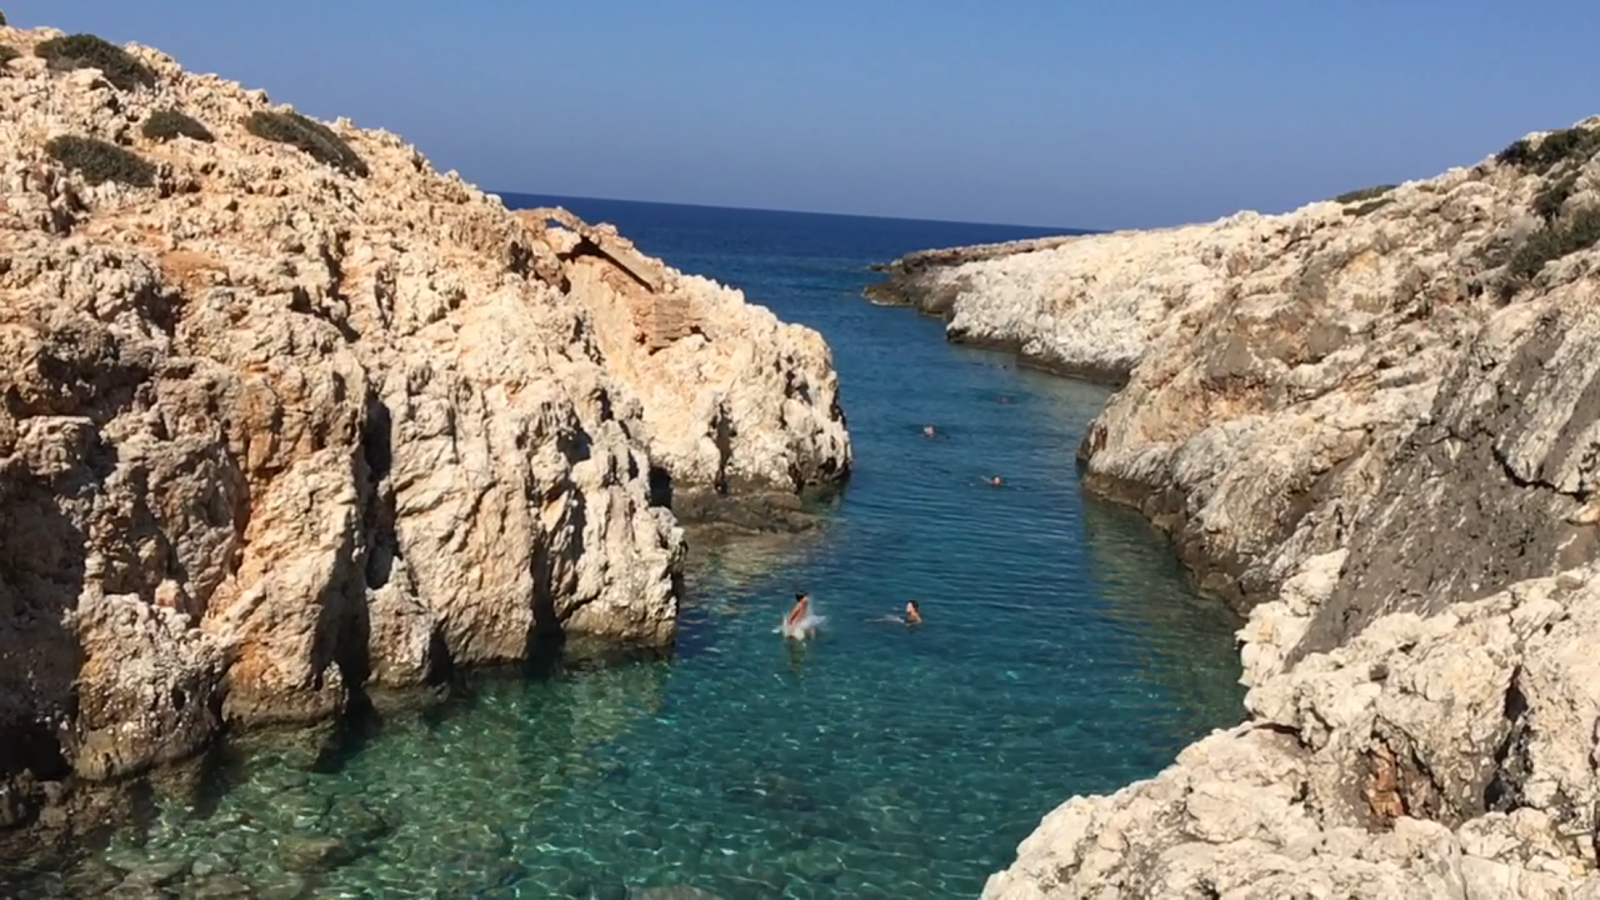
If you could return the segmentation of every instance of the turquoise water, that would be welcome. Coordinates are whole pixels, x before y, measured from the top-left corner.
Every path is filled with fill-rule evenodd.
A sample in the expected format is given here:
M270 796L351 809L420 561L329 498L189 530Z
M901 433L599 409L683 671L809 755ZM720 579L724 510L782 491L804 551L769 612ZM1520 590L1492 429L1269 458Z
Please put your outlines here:
M167 880L174 895L225 895L230 888L279 897L642 897L647 887L694 886L725 898L973 898L1045 813L1074 793L1107 791L1159 771L1185 743L1240 715L1231 615L1188 591L1165 544L1137 516L1083 496L1072 457L1106 390L1017 369L1001 356L946 346L937 322L859 300L868 264L918 247L1018 237L1022 230L565 200L580 216L609 220L676 265L736 284L786 318L817 326L833 345L859 465L847 492L827 508L828 526L813 534L696 542L679 644L671 658L579 665L552 663L527 676L470 675L442 708L361 723L332 754L233 748L216 755L197 788L155 790L138 828L124 830L73 879L77 888ZM828 624L812 644L793 644L772 633L796 590L809 590ZM919 599L926 622L914 629L870 619L899 611L909 597Z

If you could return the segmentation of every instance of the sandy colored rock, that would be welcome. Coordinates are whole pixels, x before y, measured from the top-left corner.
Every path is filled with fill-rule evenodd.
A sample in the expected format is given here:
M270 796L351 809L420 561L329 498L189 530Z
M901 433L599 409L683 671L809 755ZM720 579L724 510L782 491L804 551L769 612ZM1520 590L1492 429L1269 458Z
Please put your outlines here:
M1125 380L1080 447L1088 488L1137 507L1169 532L1203 588L1250 614L1241 634L1248 722L1191 745L1167 771L1109 797L1075 798L1047 817L985 890L986 897L1600 897L1595 846L1599 710L1589 650L1600 637L1595 485L1600 473L1600 317L1592 274L1600 256L1587 237L1600 213L1600 118L1549 139L1539 134L1493 159L1343 203L1328 200L1276 217L1247 212L1202 225L946 253L891 271L885 293L946 306L951 338L1012 347L1040 366ZM1569 252L1532 257L1530 249L1558 245Z
M289 111L229 80L186 72L156 50L129 44L126 51L154 74L154 86L120 91L95 70L57 71L32 51L58 31L7 29L20 54L0 81L0 671L0 788L10 820L15 797L38 799L32 778L115 777L198 751L224 723L300 722L338 714L360 690L423 685L449 666L521 660L544 634L669 645L675 630L684 541L669 494L705 491L729 503L754 496L790 498L843 480L851 454L827 344L812 330L784 323L735 292L642 255L606 225L533 223L425 159L396 136L338 121L327 127L361 162L341 169L249 130L251 116ZM48 149L61 136L104 140L151 165L148 187L125 175L103 178ZM140 123L168 108L200 120L215 140L147 138ZM685 317L640 345L629 311L648 306L682 308ZM613 255L575 252L574 236L601 236Z
M1386 615L1338 650L1308 656L1292 670L1250 690L1251 722L1192 744L1164 773L1105 798L1075 798L1051 814L1020 848L1016 863L988 881L985 897L1095 897L1109 884L1127 896L1180 897L1210 890L1223 897L1335 896L1560 897L1600 890L1592 836L1600 793L1591 761L1600 702L1596 666L1584 649L1600 638L1600 577L1589 568L1522 583L1512 590L1426 618L1407 612Z
M815 331L780 321L767 310L747 304L738 292L701 277L686 275L644 256L611 226L590 226L560 208L519 211L518 217L567 264L564 273L574 291L590 300L597 340L612 370L641 398L652 461L671 474L674 511L691 519L707 518L728 501L764 504L837 483L849 472L851 452L829 347Z

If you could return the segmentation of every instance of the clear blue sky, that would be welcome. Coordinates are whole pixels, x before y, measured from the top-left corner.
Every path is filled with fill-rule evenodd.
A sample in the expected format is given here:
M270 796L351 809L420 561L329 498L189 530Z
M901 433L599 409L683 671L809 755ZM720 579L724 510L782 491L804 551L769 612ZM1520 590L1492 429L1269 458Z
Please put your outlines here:
M1504 0L1210 0L793 0L613 0L609 2L301 0L0 0L15 26L45 25L156 45L194 70L219 72L314 115L392 129L484 189L1106 229L1210 219L1245 207L1274 212L1366 184L1426 176L1479 159L1530 130L1563 126L1600 110L1600 3L1566 0L1514 3Z

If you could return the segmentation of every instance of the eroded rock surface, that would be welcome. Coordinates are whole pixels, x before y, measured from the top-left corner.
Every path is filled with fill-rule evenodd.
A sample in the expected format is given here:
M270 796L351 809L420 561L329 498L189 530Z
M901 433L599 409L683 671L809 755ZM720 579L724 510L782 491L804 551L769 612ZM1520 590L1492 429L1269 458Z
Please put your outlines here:
M641 254L610 226L587 227L562 209L519 211L518 216L568 262L565 272L575 291L587 299L595 320L595 336L610 369L643 400L643 418L653 461L673 476L671 506L683 519L730 518L757 529L787 521L803 491L835 485L848 473L851 451L829 348L817 331L780 321L767 310L746 304L740 293L699 276L685 275Z
M520 660L541 634L584 635L660 646L673 638L684 540L670 494L790 499L846 477L851 457L828 347L815 331L785 324L733 291L642 257L608 227L519 217L389 133L293 119L311 150L263 138L251 117L287 113L264 94L214 76L188 73L158 51L130 44L125 69L34 55L58 31L0 28L0 39L19 51L0 79L0 684L0 825L27 821L40 800L37 779L122 776L195 753L226 723L300 722L335 715L367 688L405 688L434 680L449 666ZM173 109L200 123L211 139L149 132L151 116ZM91 153L62 150L61 138L101 141ZM658 308L684 311L677 325L651 319ZM326 152L343 144L360 165Z
M1138 508L1168 531L1202 587L1251 614L1241 634L1249 721L1194 744L1165 773L1108 797L1076 798L1049 815L985 892L988 897L1600 897L1595 851L1597 706L1586 648L1600 643L1595 481L1600 474L1600 317L1594 272L1600 235L1600 119L1548 135L1533 135L1481 164L1341 202L1319 202L1279 217L1242 213L1207 225L1077 238L925 266L891 290L943 290L952 336L1008 345L1058 370L1110 373L1128 382L1092 426L1079 453L1090 488Z

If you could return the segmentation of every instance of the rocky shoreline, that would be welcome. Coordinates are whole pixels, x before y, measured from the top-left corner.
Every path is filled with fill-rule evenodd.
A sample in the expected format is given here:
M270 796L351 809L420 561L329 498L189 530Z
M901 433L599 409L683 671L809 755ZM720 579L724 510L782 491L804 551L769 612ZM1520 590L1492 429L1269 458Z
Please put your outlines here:
M552 639L669 647L674 638L687 522L806 528L803 497L837 488L850 475L851 449L829 347L816 331L784 322L735 291L645 256L614 230L554 209L513 212L387 132L313 121L227 79L192 73L152 48L0 24L0 243L0 841L0 858L16 860L74 842L103 818L87 782L113 783L195 758L228 729L327 722L365 704L435 687L455 668L520 662Z
M1595 835L1600 806L1600 688L1590 650L1600 638L1600 570L1595 566L1600 506L1600 316L1596 307L1600 230L1600 118L1516 141L1494 156L1430 179L1364 190L1273 217L1245 212L1209 224L920 254L895 263L869 296L943 315L953 340L983 339L1047 366L1126 381L1088 432L1078 454L1088 489L1139 509L1168 533L1202 589L1250 615L1240 634L1248 719L1193 744L1162 774L1105 797L1075 797L1046 817L1008 869L990 878L985 897L1600 897Z

